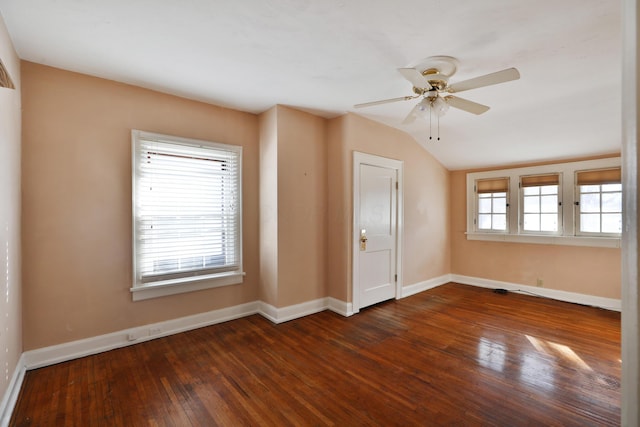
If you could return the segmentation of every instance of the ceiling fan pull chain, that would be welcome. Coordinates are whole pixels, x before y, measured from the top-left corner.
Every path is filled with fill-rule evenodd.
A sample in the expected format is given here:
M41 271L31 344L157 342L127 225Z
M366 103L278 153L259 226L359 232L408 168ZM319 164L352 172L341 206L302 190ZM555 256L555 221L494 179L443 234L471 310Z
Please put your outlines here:
M429 140L432 140L432 109L430 104L429 107Z
M440 140L439 121L440 117L438 114L437 123L437 139L438 141Z

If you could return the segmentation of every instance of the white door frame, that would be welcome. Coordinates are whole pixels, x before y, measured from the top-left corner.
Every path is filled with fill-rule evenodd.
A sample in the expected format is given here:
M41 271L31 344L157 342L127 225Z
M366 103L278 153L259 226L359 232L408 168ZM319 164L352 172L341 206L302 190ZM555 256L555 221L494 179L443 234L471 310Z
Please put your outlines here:
M358 215L360 208L360 202L359 198L360 190L360 165L364 164L392 169L396 170L398 186L397 193L396 253L396 272L397 276L395 298L398 299L402 297L402 285L403 281L402 266L403 218L403 161L392 159L370 154L354 151L353 154L353 194L352 227L352 238L351 242L352 250L352 299L353 313L359 312L360 308L360 298L358 286L360 277L359 266L359 243L360 237L358 219Z
M626 426L640 426L640 411L638 404L640 397L640 346L639 342L640 328L640 272L638 266L640 238L638 209L640 205L637 189L640 179L637 168L640 163L640 153L638 149L638 142L640 138L639 120L640 114L640 87L639 83L640 59L640 46L638 42L638 34L640 30L640 11L638 0L624 0L622 9L623 31L622 132L623 210L622 257L622 342L621 357L622 361L621 414L621 425Z

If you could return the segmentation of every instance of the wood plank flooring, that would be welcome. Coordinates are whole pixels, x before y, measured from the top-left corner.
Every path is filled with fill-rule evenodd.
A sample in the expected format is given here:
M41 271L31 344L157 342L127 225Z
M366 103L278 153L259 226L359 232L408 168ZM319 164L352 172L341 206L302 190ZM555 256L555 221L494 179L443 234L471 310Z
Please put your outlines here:
M375 305L347 319L329 311L277 325L257 315L27 372L10 425L17 426L366 426L611 426L620 425L620 313L512 293L501 295L490 290L451 283L411 297Z

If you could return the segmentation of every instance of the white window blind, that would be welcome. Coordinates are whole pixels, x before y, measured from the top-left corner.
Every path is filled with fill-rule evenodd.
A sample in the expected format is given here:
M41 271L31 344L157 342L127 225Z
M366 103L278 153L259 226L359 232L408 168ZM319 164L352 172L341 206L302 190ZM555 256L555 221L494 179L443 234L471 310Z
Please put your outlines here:
M241 147L181 139L134 131L134 250L135 286L143 286L160 282L190 280L200 276L211 277L225 273L241 271L241 198L240 189Z

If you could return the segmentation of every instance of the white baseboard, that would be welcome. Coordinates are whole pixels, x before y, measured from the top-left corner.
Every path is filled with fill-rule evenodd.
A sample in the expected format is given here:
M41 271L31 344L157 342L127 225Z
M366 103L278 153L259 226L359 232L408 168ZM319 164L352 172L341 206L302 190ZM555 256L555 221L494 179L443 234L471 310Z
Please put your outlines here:
M353 309L353 304L350 302L345 302L332 297L327 297L327 309L343 316L348 317L354 314Z
M314 300L281 308L277 308L264 302L259 302L259 313L274 323L278 324L323 311L329 308L327 297Z
M434 278L414 284L402 287L402 293L399 298L404 298L442 285L448 283L452 281L450 273L439 277Z
M239 318L258 313L258 306L257 302L253 302L166 321L123 330L107 334L24 352L25 365L27 369L33 369L82 357L174 334Z
M333 298L322 298L316 300L281 308L277 308L269 304L257 301L189 316L127 329L115 332L24 352L22 356L23 361L22 366L29 370L54 364L166 336L239 318L258 313L276 324L302 317L329 309L345 316L353 315L351 303L346 303Z
M453 282L487 288L500 288L515 292L520 291L527 294L573 303L591 306L614 311L621 311L621 300L601 297L564 291L518 284L468 276L452 274L450 278Z
M8 427L12 414L19 395L26 371L24 352L19 359L6 391L2 400L0 403L0 427Z

